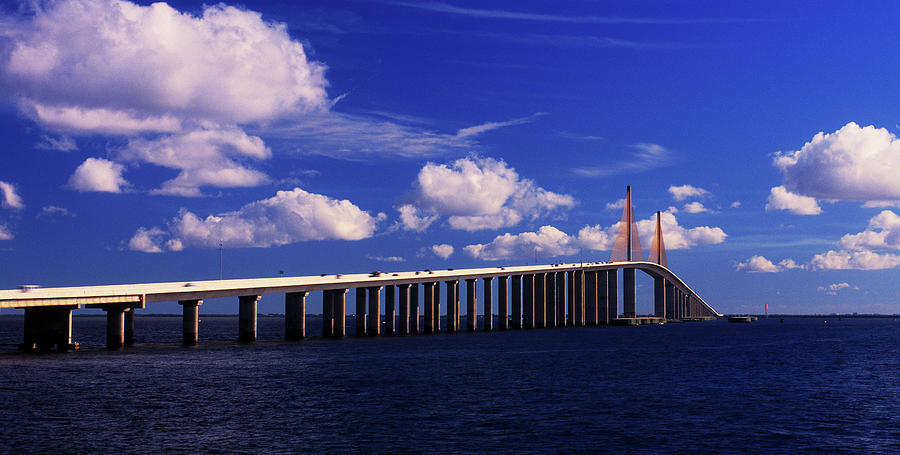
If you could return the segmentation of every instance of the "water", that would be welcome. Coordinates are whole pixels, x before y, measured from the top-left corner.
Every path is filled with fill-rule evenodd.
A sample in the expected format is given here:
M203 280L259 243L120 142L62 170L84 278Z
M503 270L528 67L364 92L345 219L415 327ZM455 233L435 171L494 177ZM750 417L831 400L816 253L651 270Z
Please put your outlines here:
M260 318L260 342L250 345L236 343L237 317L202 317L200 347L180 348L180 317L139 317L136 326L138 346L118 353L89 346L70 354L21 355L9 348L21 335L21 318L0 317L0 342L7 344L0 356L0 449L7 453L628 453L897 453L900 449L900 351L900 322L889 319L769 319L746 325L721 321L655 326L533 330L496 333L286 342L276 341L284 324L280 318ZM103 344L103 318L74 318L75 337L84 344Z

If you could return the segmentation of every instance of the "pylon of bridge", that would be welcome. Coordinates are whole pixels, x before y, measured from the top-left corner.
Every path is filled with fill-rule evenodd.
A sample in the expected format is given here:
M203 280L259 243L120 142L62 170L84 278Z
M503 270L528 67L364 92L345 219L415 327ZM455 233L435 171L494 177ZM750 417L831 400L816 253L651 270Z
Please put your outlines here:
M611 261L622 261L643 260L643 254L633 212L630 186L628 186L626 196L625 205L612 251Z
M649 253L648 262L654 262L667 268L667 260L661 225L661 212L657 210L656 223L656 229L651 245L651 249Z

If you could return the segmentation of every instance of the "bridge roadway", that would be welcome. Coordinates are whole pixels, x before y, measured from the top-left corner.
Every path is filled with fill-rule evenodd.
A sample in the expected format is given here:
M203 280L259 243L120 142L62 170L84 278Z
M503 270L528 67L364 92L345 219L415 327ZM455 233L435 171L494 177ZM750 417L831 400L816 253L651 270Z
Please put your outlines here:
M654 317L666 320L704 319L722 317L685 283L667 268L652 262L622 261L400 272L136 284L96 286L0 290L0 308L18 308L26 310L23 349L73 349L71 329L71 311L80 307L101 308L107 311L107 348L118 348L132 342L134 330L134 310L155 302L179 301L183 308L183 340L186 345L198 342L198 307L208 298L239 297L239 339L250 342L256 339L256 304L262 294L285 293L285 338L300 339L305 337L305 299L310 291L323 291L323 336L346 336L345 294L350 287L356 289L356 335L371 335L394 334L418 333L420 294L424 313L422 333L440 332L440 283L445 282L447 332L459 332L459 281L466 281L467 331L476 331L476 280L483 280L484 331L493 330L493 280L498 277L498 329L561 327L621 323L637 317L635 270L641 270L654 278ZM618 269L623 269L622 318L618 311ZM382 308L380 294L383 289L385 294Z

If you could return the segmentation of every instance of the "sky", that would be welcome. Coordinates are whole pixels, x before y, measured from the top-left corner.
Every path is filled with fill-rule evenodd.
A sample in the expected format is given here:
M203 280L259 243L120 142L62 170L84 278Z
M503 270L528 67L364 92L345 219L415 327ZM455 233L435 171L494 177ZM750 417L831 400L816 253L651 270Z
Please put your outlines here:
M648 247L659 210L671 269L718 311L728 313L816 313L900 313L900 117L897 106L900 33L894 23L900 8L895 2L631 1L330 1L218 3L63 0L0 2L0 289L35 283L43 287L415 270L609 260L626 186L631 185L641 241ZM652 312L652 281L639 279L639 312ZM280 312L280 298L266 296L259 311ZM215 312L236 312L234 302L212 305Z

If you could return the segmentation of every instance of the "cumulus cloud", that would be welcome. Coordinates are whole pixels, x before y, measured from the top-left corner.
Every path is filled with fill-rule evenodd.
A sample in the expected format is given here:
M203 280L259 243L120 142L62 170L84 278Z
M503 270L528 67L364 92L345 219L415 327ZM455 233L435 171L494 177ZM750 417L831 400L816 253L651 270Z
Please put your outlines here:
M621 210L624 208L626 201L624 197L613 202L607 203L605 207L606 210Z
M326 94L325 65L308 60L302 44L290 38L286 25L263 20L259 13L221 4L205 7L199 16L183 13L162 2L143 7L127 1L99 0L66 0L48 3L17 24L0 31L9 41L7 57L3 63L3 78L19 97L20 109L43 127L72 134L101 134L126 136L128 145L110 159L123 162L148 163L179 170L180 174L153 192L160 194L199 196L201 186L231 187L259 185L269 180L264 174L247 166L241 159L268 159L272 154L259 137L247 135L239 125L327 111L332 105ZM98 162L84 163L69 182L72 188L88 191L120 191L124 180L108 179L102 184L86 165L99 172ZM73 150L75 141L45 139L38 147ZM122 168L112 168L106 160L106 173L121 176Z
M837 295L838 291L851 288L851 284L844 282L839 283L834 283L827 286L821 286L817 287L817 291L823 292L827 295ZM853 285L852 290L859 290L859 288Z
M815 198L798 194L792 193L783 186L776 186L771 189L765 209L767 210L785 210L798 215L816 215L821 214L822 210Z
M122 175L124 171L124 165L100 158L88 158L82 164L78 166L68 182L68 186L73 189L83 192L103 192L120 193L129 185Z
M366 256L367 259L374 260L380 262L396 262L398 263L407 261L404 257L396 256Z
M541 257L570 256L582 250L607 251L612 249L620 222L606 228L600 225L586 226L579 230L576 236L569 235L552 226L542 226L538 231L515 234L508 233L495 237L490 243L468 245L463 249L472 257L485 260L496 260L532 257L536 254ZM728 235L720 228L704 226L693 228L686 228L678 224L674 214L665 212L660 215L666 249L686 249L696 246L722 243ZM642 238L649 239L655 231L656 219L652 218L637 222L638 233Z
M41 216L74 216L76 215L64 207L60 207L51 205L50 206L46 206L41 209Z
M439 257L443 259L447 259L453 254L455 250L453 246L448 244L436 244L431 247L432 253Z
M8 209L23 209L25 206L23 200L17 192L14 185L8 182L0 181L0 198L0 207Z
M752 273L771 273L782 272L786 270L801 269L805 269L806 266L798 264L792 259L785 259L776 264L763 256L755 255L743 262L739 263L734 267L738 271L742 271Z
M693 201L684 205L685 206L681 209L686 213L694 214L697 213L712 212L701 203L702 202L697 201Z
M773 163L783 174L785 187L789 192L820 199L867 201L900 200L900 181L896 177L896 169L900 168L900 142L895 135L885 129L872 126L861 127L855 123L851 122L832 133L819 132L799 150L777 154Z
M685 185L677 186L672 185L668 189L674 200L681 202L689 198L701 198L706 196L710 193L702 188L696 187L686 184Z
M15 237L13 235L5 225L1 224L0 225L0 240L11 240Z
M514 225L526 218L533 220L545 215L554 209L574 206L575 202L571 196L551 192L537 186L532 180L520 178L516 171L500 159L469 157L454 161L451 165L428 163L421 169L414 185L413 203L403 205L399 209L403 229L422 231L442 216L447 216L450 227L461 230L473 231L487 229L497 229Z
M307 192L299 188L289 191L278 191L274 197L250 203L235 212L209 216L202 218L191 212L183 209L168 224L166 229L156 228L140 228L129 242L129 247L136 250L152 252L165 250L176 251L186 247L216 248L220 241L227 247L269 247L304 241L333 239L344 240L358 240L373 236L378 223L386 217L383 213L373 216L347 200L338 200L322 195Z
M825 253L815 255L811 260L809 265L812 270L875 270L895 268L900 267L900 255L887 253L879 253L868 250L848 251L837 251L831 250Z
M161 187L152 192L156 194L191 196L201 196L200 186L228 187L251 187L267 182L268 178L265 174L247 167L237 160L250 159L258 160L270 158L271 152L259 137L251 136L236 128L214 128L197 130L150 140L139 138L129 141L127 147L121 151L121 157L128 161L145 162L180 171L178 176L163 183ZM188 149L191 153L182 153Z
M839 243L843 248L852 250L871 249L889 249L900 250L900 216L889 210L885 210L870 219L866 230L855 234L847 234L842 237Z

